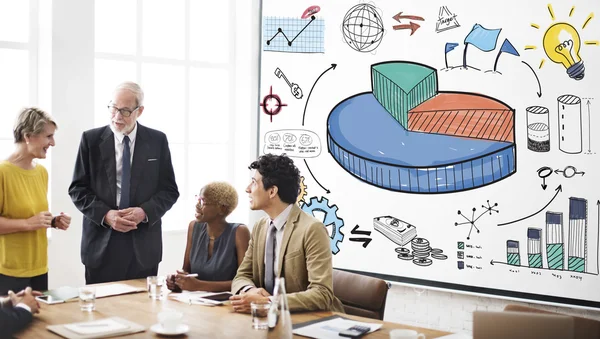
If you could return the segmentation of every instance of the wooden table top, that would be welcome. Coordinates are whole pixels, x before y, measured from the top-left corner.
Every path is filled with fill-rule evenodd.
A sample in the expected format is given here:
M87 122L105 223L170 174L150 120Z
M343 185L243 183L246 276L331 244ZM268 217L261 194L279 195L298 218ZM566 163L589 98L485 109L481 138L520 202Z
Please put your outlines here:
M157 314L164 309L173 309L184 313L183 323L189 325L190 331L186 334L190 338L267 338L267 330L254 330L251 326L251 315L235 313L229 305L211 307L199 305L189 305L172 299L152 300L148 298L147 292L137 293L96 299L96 310L92 312L81 312L77 301L51 305L41 304L41 313L36 315L28 328L16 334L16 338L62 338L48 330L45 326L95 320L114 316L118 316L142 325L146 327L146 331L126 336L128 338L154 338L160 336L149 330L151 326L157 323ZM349 315L342 315L353 320L375 323L383 323L383 328L363 337L367 338L389 338L390 330L400 328L413 329L425 334L428 339L443 336L449 333L436 330L421 328ZM326 317L336 314L331 312L292 313L292 320L294 324ZM140 279L121 282L136 287L146 288L145 279ZM298 336L293 336L297 338L305 338Z

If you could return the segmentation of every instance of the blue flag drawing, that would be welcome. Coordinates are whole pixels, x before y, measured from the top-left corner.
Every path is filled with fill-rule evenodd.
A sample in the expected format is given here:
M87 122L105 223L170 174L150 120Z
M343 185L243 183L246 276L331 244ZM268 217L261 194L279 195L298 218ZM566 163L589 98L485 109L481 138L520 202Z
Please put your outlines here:
M457 43L446 43L445 46L445 53L447 53L455 49L459 44Z
M500 52L503 52L511 54L516 56L520 56L520 55L513 45L512 45L508 39L505 39L501 47Z
M470 44L485 52L493 51L496 47L496 45L501 29L487 29L482 26L478 24L475 24L470 32L465 39L464 44Z

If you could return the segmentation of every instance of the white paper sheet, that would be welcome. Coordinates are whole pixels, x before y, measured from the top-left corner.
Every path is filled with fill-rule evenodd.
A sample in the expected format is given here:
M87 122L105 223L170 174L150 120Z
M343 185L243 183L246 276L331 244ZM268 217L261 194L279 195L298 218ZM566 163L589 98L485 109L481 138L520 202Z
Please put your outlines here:
M118 332L125 330L130 327L118 322L111 318L104 319L95 321L77 323L69 324L64 325L65 328L78 334L85 335Z
M437 338L439 339L473 339L473 336L469 334L463 333L454 333L456 334L452 334L445 336Z
M169 298L192 305L214 306L223 304L225 302L216 301L202 298L203 296L207 296L211 295L218 294L214 292L196 291L193 292L185 291L181 293L173 293L169 294Z
M339 336L339 332L347 329L355 325L366 326L370 328L369 334L381 328L382 324L360 322L341 318L334 318L334 319L322 321L293 330L293 333L299 335L314 338L330 339L331 338L348 338Z

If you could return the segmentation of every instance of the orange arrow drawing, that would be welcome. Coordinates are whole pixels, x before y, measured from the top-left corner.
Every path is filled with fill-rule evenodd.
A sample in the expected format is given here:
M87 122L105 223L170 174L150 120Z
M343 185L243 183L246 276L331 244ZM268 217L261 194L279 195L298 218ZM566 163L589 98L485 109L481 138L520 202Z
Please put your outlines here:
M409 24L394 25L393 28L395 30L407 29L411 29L411 34L409 35L413 35L416 30L421 26L411 21Z
M424 21L424 18L419 16L407 15L402 15L403 12L399 12L399 13L393 16L393 19L400 23L400 19L404 19L415 20Z

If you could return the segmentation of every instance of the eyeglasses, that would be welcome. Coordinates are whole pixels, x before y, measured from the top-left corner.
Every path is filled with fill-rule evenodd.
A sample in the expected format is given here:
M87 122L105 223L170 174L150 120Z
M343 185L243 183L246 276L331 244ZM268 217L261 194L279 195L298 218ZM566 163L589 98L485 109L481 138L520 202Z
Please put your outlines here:
M116 115L118 111L122 116L127 117L128 117L140 107L141 106L138 106L132 110L130 110L127 108L122 108L120 109L112 105L108 105L108 110L111 114Z

